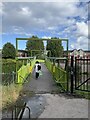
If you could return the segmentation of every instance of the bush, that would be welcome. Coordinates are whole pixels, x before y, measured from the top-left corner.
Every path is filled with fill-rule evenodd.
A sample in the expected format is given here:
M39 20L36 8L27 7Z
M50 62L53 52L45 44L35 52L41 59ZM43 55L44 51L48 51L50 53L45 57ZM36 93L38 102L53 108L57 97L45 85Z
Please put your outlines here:
M3 47L2 52L2 57L5 58L10 58L14 59L16 55L16 51L15 48L11 43L7 42Z
M2 59L2 73L12 73L13 71L16 72L16 60L8 59ZM23 63L23 61L18 61L18 68L17 69L19 70Z
M5 85L11 84L13 81L14 80L15 82L16 75L15 77L16 73L15 75L16 71L16 60L8 59L2 59L2 74L3 72L2 77L2 84ZM18 61L18 69L17 67L18 71L22 65L22 61ZM14 75L13 73L14 70Z
M13 71L16 72L16 61L11 59L2 59L2 72L5 73L12 73Z

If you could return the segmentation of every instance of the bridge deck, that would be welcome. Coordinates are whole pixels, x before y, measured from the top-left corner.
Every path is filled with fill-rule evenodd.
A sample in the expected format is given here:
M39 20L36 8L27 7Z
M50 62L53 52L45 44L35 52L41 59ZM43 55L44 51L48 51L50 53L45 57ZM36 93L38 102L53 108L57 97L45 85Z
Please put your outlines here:
M34 69L33 72L30 78L30 75L28 78L28 85L27 82L24 86L24 89L27 90L32 91L36 93L48 93L49 92L50 93L58 90L57 86L54 80L53 81L53 77L46 67L44 63L41 64L42 69L41 67L42 71L42 75L38 77L40 78L36 79L35 77L35 73Z

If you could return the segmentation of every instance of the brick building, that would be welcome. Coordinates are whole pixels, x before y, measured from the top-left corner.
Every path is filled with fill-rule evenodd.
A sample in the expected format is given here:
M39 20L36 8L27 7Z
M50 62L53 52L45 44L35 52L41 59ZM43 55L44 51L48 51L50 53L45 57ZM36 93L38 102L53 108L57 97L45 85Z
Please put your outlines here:
M27 56L27 51L25 50L18 50L18 57L27 57L28 55Z
M88 58L86 57L90 58L90 50L86 50L78 49L80 50L75 49L73 50L69 50L68 52L68 56L70 60L71 56L82 58ZM63 53L63 57L65 57L67 52L68 51L64 51Z

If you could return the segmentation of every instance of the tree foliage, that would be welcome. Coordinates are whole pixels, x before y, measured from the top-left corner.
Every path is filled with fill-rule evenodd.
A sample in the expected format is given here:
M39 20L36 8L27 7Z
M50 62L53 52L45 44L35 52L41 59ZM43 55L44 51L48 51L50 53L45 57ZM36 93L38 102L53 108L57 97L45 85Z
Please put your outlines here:
M10 58L14 59L16 55L16 51L14 45L10 44L12 43L7 42L3 47L2 52L2 57L5 58Z
M46 49L51 51L51 57L61 57L63 54L63 49L62 42L58 40L57 42L57 39L59 39L55 37L50 39L56 39L56 41L54 40L47 41L47 44ZM49 54L48 55L49 57Z
M37 39L39 38L37 36L33 36L31 37L33 40L28 40L26 44L26 50L28 51L28 55L31 56L31 52L32 50L44 50L44 45L43 41L39 40L34 40ZM33 52L32 53L32 55L41 54L41 51L35 51Z

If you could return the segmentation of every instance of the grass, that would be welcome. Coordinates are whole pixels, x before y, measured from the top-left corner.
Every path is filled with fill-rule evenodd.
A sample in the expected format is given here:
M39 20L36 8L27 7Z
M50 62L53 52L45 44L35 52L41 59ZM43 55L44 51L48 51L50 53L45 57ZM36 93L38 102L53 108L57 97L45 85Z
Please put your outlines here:
M90 100L90 92L80 91L81 90L77 90L76 89L75 94L87 99Z
M19 94L22 89L22 85L14 84L9 85L11 86L2 86L2 109L4 110L11 106L15 103L19 96Z
M0 84L0 111L2 108L2 86Z
M12 83L13 84L11 84L8 86L1 85L2 89L2 107L0 104L0 109L4 110L5 109L6 109L14 104L18 98L20 92L22 88L22 85L20 85ZM16 60L14 59L2 59L2 72L7 73L11 73L13 70L15 73L16 69ZM20 60L18 66L19 64L19 67L18 70L22 64L22 63ZM11 78L7 79L10 81L10 79L13 79ZM2 79L3 81L3 78Z

